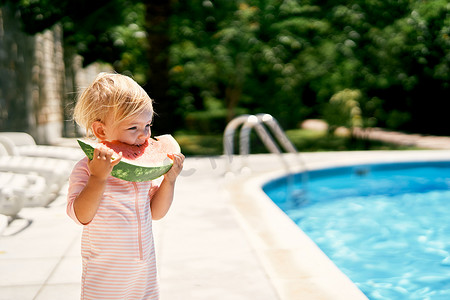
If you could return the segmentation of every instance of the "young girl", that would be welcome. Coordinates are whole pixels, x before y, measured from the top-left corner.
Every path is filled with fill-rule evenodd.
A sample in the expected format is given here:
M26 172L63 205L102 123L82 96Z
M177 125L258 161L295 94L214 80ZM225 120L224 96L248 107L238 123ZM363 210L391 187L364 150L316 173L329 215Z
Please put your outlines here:
M157 220L165 216L171 205L173 198L175 181L182 169L184 158L183 154L169 154L174 163L170 171L164 175L164 179L159 184L155 181L143 182L128 182L110 176L111 169L120 162L122 156L112 159L113 151L99 145L94 151L93 160L85 158L76 164L70 177L67 210L68 214L76 223L84 225L82 239L82 254L83 266L81 299L159 299L156 266L152 230L152 219ZM150 131L153 115L152 101L146 93L137 83L127 76L116 74L101 73L81 95L75 107L74 118L78 124L86 129L88 135L94 135L98 141L111 141L116 140L132 145L142 145L150 136Z

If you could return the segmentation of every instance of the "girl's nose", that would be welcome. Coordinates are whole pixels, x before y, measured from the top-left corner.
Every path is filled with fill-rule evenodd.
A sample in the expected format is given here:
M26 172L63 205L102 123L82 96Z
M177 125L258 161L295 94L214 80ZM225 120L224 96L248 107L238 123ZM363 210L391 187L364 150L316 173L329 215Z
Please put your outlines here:
M145 129L141 131L141 133L139 137L140 138L144 139L148 139L150 136L150 128L146 127L145 128Z

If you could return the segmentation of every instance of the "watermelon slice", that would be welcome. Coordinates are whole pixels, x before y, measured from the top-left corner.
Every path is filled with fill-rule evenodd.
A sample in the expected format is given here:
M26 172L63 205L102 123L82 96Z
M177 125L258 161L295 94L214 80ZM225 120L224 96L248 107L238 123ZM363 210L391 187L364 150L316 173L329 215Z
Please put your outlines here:
M128 181L136 182L149 181L157 178L169 171L174 162L166 155L170 153L180 153L180 148L177 141L169 134L155 137L156 140L150 139L140 146L126 144L118 141L108 142L101 142L106 146L111 149L117 154L122 152L123 156L121 160L113 169L111 175L117 178ZM82 140L78 140L79 145L89 159L92 159L94 150L96 144L92 144Z

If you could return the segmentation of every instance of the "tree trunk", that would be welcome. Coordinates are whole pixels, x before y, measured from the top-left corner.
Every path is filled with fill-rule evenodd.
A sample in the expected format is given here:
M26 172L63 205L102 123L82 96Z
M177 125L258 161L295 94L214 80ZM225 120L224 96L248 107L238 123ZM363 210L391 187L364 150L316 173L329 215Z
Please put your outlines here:
M148 0L144 2L146 9L146 29L149 47L147 54L148 61L147 76L147 83L144 87L148 94L154 101L154 109L156 113L154 123L153 131L155 134L172 133L176 125L176 121L174 115L174 99L169 96L169 49L170 45L169 28L170 26L169 21L171 13L171 0Z
M242 89L238 87L227 87L225 91L226 104L227 108L227 123L233 119L236 115L236 108L241 97L242 93Z

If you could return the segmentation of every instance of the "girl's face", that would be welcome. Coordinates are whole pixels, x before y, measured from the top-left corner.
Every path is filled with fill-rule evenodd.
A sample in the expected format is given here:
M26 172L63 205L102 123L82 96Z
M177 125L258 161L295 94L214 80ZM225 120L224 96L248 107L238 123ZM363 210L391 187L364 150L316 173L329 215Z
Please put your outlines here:
M132 117L127 118L118 123L110 118L106 119L104 125L104 139L110 141L118 140L118 141L132 145L141 145L150 137L151 133L151 129L152 117L153 115L151 111L146 110Z

